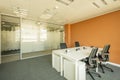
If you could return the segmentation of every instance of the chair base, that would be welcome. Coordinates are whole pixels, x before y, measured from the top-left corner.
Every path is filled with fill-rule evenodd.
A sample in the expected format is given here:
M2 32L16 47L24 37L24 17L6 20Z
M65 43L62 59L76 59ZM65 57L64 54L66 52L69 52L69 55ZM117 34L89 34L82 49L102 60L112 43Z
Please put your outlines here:
M108 70L110 70L111 72L115 72L113 71L114 70L108 67L106 65L104 65L101 62L100 65L99 65L102 70L103 73L105 73L104 68L108 69ZM105 67L103 68L103 67Z
M92 74L93 73L97 75L98 75L99 78L101 78L101 75L99 73L95 72L93 72L87 71L87 72L93 80L95 80L95 79Z
M88 71L87 73L90 75L93 80L95 80L95 79L92 74Z

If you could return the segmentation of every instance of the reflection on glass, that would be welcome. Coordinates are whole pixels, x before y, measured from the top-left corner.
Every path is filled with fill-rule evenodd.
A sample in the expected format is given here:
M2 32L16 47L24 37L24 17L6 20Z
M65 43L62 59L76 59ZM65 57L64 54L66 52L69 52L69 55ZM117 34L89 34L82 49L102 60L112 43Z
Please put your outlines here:
M37 34L35 30L29 30L31 29L27 30L23 29L22 31L23 31L22 35L23 33L22 38L22 42L36 42L37 40Z
M19 53L20 49L20 29L19 22L19 18L12 17L10 16L6 16L2 15L1 21L2 19L1 24L2 22L1 27L1 48L2 52L1 50L2 55L7 55L17 53Z
M3 15L1 15L1 53L2 57L1 55L2 59L2 63L8 62L12 61L17 60L19 59L20 47L20 24L19 26L20 22L20 19L15 17ZM9 55L10 56L5 56L5 55Z
M40 41L44 41L47 40L47 30L45 29L40 29Z
M47 23L41 24L36 24L36 21L29 20L23 19L21 25L21 27L22 25L21 30L22 35L21 33L22 40L22 44L21 42L22 46L21 45L22 49L23 54L24 53L35 52L47 50L57 49L59 48L59 44L64 41L63 38L64 40L63 36L64 38L63 33L64 35L64 29L63 25L62 28L60 25L56 25Z
M32 26L28 27L26 27L22 28L22 42L37 42L38 41L37 30L36 28L32 28Z
M15 40L16 42L20 41L20 29L17 29L15 32Z

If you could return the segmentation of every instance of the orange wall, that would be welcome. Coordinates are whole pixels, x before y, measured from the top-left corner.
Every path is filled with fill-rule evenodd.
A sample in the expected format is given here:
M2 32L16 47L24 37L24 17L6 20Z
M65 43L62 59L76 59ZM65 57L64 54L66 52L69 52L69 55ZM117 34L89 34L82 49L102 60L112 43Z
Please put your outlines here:
M74 46L74 42L77 41L79 41L81 45L93 46L102 47L106 44L111 44L110 53L110 61L115 63L120 64L120 11L115 11L117 12L114 12L101 16L94 18L84 21L69 25L69 28L65 27L65 33L67 37L69 35L70 38L66 38L66 41L70 40L69 46ZM68 35L67 31L70 30L69 32L70 32Z
M67 47L71 47L71 26L72 25L68 24L66 25L65 26L65 31L66 29L65 34L65 42L67 43Z

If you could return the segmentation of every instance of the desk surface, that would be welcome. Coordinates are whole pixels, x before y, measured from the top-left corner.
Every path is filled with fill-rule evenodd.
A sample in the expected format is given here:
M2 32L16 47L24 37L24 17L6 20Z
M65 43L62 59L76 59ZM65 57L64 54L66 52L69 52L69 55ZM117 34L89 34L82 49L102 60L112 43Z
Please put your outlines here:
M52 63L53 67L55 67L55 65L56 64L55 61L57 61L57 60L61 60L57 62L57 63L59 63L59 65L56 65L56 68L58 68L56 70L58 69L59 72L59 69L60 69L60 74L61 74L61 76L63 76L63 71L64 71L63 64L65 66L65 65L67 66L66 69L67 69L68 66L66 65L67 63L69 63L69 61L72 61L75 64L75 79L74 80L81 80L81 79L79 79L78 70L80 70L78 69L78 66L81 59L88 57L92 49L91 47L82 46L82 47L74 47L75 48L59 49L59 50L54 50L52 51L52 62L53 62L53 64ZM59 58L55 60L55 55L58 55L59 56ZM102 50L102 48L100 48L98 49L98 52ZM66 75L69 75L69 73L66 72ZM66 64L64 64L65 62L64 61L66 60ZM84 64L83 66L85 66ZM85 74L82 74L85 75ZM82 79L85 80L85 79ZM68 60L70 60L68 61ZM84 68L85 69L85 67ZM81 75L80 73L79 73ZM84 76L84 77L86 77ZM81 65L82 66L82 65ZM85 70L84 71L85 71ZM81 71L80 71L81 72ZM70 75L71 76L71 75ZM74 75L73 75L74 76Z
M69 48L65 49L55 50L51 53L56 53L54 54L59 55L69 60L76 61L78 61L84 58L88 57L92 49L91 47L86 47L85 46L81 47ZM99 48L98 53L103 49L101 48Z

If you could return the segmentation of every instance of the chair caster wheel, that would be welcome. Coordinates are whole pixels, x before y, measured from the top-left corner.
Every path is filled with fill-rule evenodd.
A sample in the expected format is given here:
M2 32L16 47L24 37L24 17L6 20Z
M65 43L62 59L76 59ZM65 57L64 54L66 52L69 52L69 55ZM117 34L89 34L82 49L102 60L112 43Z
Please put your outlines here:
M114 72L112 69L111 72Z
M98 77L101 78L100 74Z

